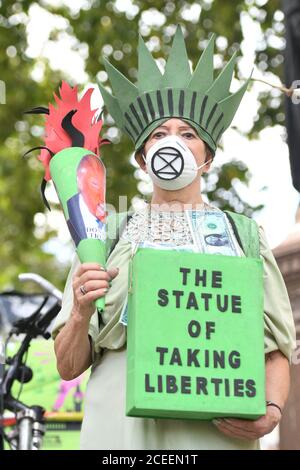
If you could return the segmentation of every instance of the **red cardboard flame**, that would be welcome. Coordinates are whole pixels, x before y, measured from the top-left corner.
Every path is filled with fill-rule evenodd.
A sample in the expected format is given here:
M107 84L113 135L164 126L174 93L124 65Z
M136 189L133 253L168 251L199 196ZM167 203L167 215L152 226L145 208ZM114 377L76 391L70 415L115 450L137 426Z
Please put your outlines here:
M52 153L51 155L46 149L42 149L38 158L42 163L45 169L45 180L48 181L51 179L49 164L53 154L55 154L64 149L72 146L71 138L62 127L62 122L65 116L72 110L77 110L72 119L72 125L84 135L84 148L99 156L99 147L106 142L99 137L103 122L102 120L97 121L95 114L97 109L92 110L90 106L90 98L94 88L89 88L80 100L78 98L77 85L73 88L63 81L58 96L54 92L54 96L56 107L49 103L49 113L46 117L45 130L46 130L45 141L45 145Z

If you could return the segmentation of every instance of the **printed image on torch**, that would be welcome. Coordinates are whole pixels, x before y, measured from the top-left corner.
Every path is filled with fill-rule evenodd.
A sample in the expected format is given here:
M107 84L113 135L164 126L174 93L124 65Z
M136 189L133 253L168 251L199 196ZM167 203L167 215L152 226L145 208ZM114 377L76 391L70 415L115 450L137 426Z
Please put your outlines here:
M78 193L71 197L67 202L69 218L67 222L71 235L76 246L82 239L89 238L94 238L105 241L105 176L105 168L101 160L97 157L93 155L86 155L81 160L77 168L77 179Z
M93 89L88 89L82 98L78 98L77 87L72 88L66 82L62 82L59 95L54 94L56 106L50 103L48 108L43 106L36 107L26 113L33 114L46 114L44 145L28 150L25 155L35 150L40 149L39 159L45 167L45 174L41 184L41 191L44 202L50 211L50 207L45 196L46 183L52 179L72 238L76 247L76 252L81 263L96 263L105 268L106 260L106 211L105 204L106 174L105 167L100 156L100 149L102 145L110 143L108 139L103 139L99 136L102 126L101 112L97 117L96 111L91 108L90 100ZM94 302L99 312L104 310L105 300L103 296Z

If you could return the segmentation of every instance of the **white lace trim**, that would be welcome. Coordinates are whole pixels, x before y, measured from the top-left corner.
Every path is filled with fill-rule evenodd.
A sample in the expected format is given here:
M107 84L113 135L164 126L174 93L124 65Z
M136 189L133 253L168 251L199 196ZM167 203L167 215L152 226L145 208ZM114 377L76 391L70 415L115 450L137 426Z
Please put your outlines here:
M121 236L122 239L130 241L134 243L138 243L142 242L171 243L178 246L182 245L193 244L193 239L185 211L165 211L153 210L150 205L146 205L145 209L135 212L129 221ZM209 205L205 205L204 211L208 209L210 211L219 209Z

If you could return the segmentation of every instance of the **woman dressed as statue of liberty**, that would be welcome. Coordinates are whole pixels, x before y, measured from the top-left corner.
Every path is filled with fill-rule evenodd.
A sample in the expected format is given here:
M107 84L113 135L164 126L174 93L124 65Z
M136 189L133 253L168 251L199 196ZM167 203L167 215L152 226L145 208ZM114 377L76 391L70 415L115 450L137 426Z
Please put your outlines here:
M289 389L289 363L295 343L295 334L292 314L285 286L263 231L253 220L239 214L219 210L213 203L204 201L201 190L201 175L210 170L220 138L231 123L249 83L250 78L234 93L229 92L236 59L234 55L215 80L213 74L214 35L211 37L192 74L190 68L182 31L178 26L164 73L161 72L141 38L138 49L139 60L137 85L133 84L108 62L105 63L113 94L101 85L100 89L106 106L116 123L134 142L135 157L142 170L148 173L153 183L152 201L131 214L121 213L116 217L121 228L120 237L110 252L105 269L97 264L82 264L75 258L67 280L62 307L53 332L58 368L62 378L72 380L92 365L92 370L86 391L81 441L81 449L258 449L258 438L272 431L279 422ZM264 336L266 375L266 415L254 421L227 418L211 421L125 417L126 337L126 325L129 260L140 247L225 255L237 257L257 257L263 261L264 281ZM105 294L105 306L100 323L93 300Z

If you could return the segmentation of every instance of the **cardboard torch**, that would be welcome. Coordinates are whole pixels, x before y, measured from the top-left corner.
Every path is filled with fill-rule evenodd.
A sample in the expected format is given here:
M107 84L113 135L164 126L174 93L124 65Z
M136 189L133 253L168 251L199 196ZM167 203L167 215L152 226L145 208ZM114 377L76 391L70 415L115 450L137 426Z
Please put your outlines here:
M99 137L102 126L102 120L96 117L96 110L91 109L90 100L93 89L88 89L80 101L77 97L77 87L72 88L64 81L60 89L60 98L55 94L56 107L49 103L49 108L43 107L38 107L26 112L28 114L46 114L45 131L45 145L31 149L24 155L40 148L39 159L45 167L45 173L41 186L42 197L48 209L50 208L45 196L45 188L48 181L53 181L72 238L81 263L95 262L104 267L106 260L106 216L105 199L106 177L105 167L99 155L99 148L108 141ZM101 312L104 308L104 297L96 299L96 308Z

